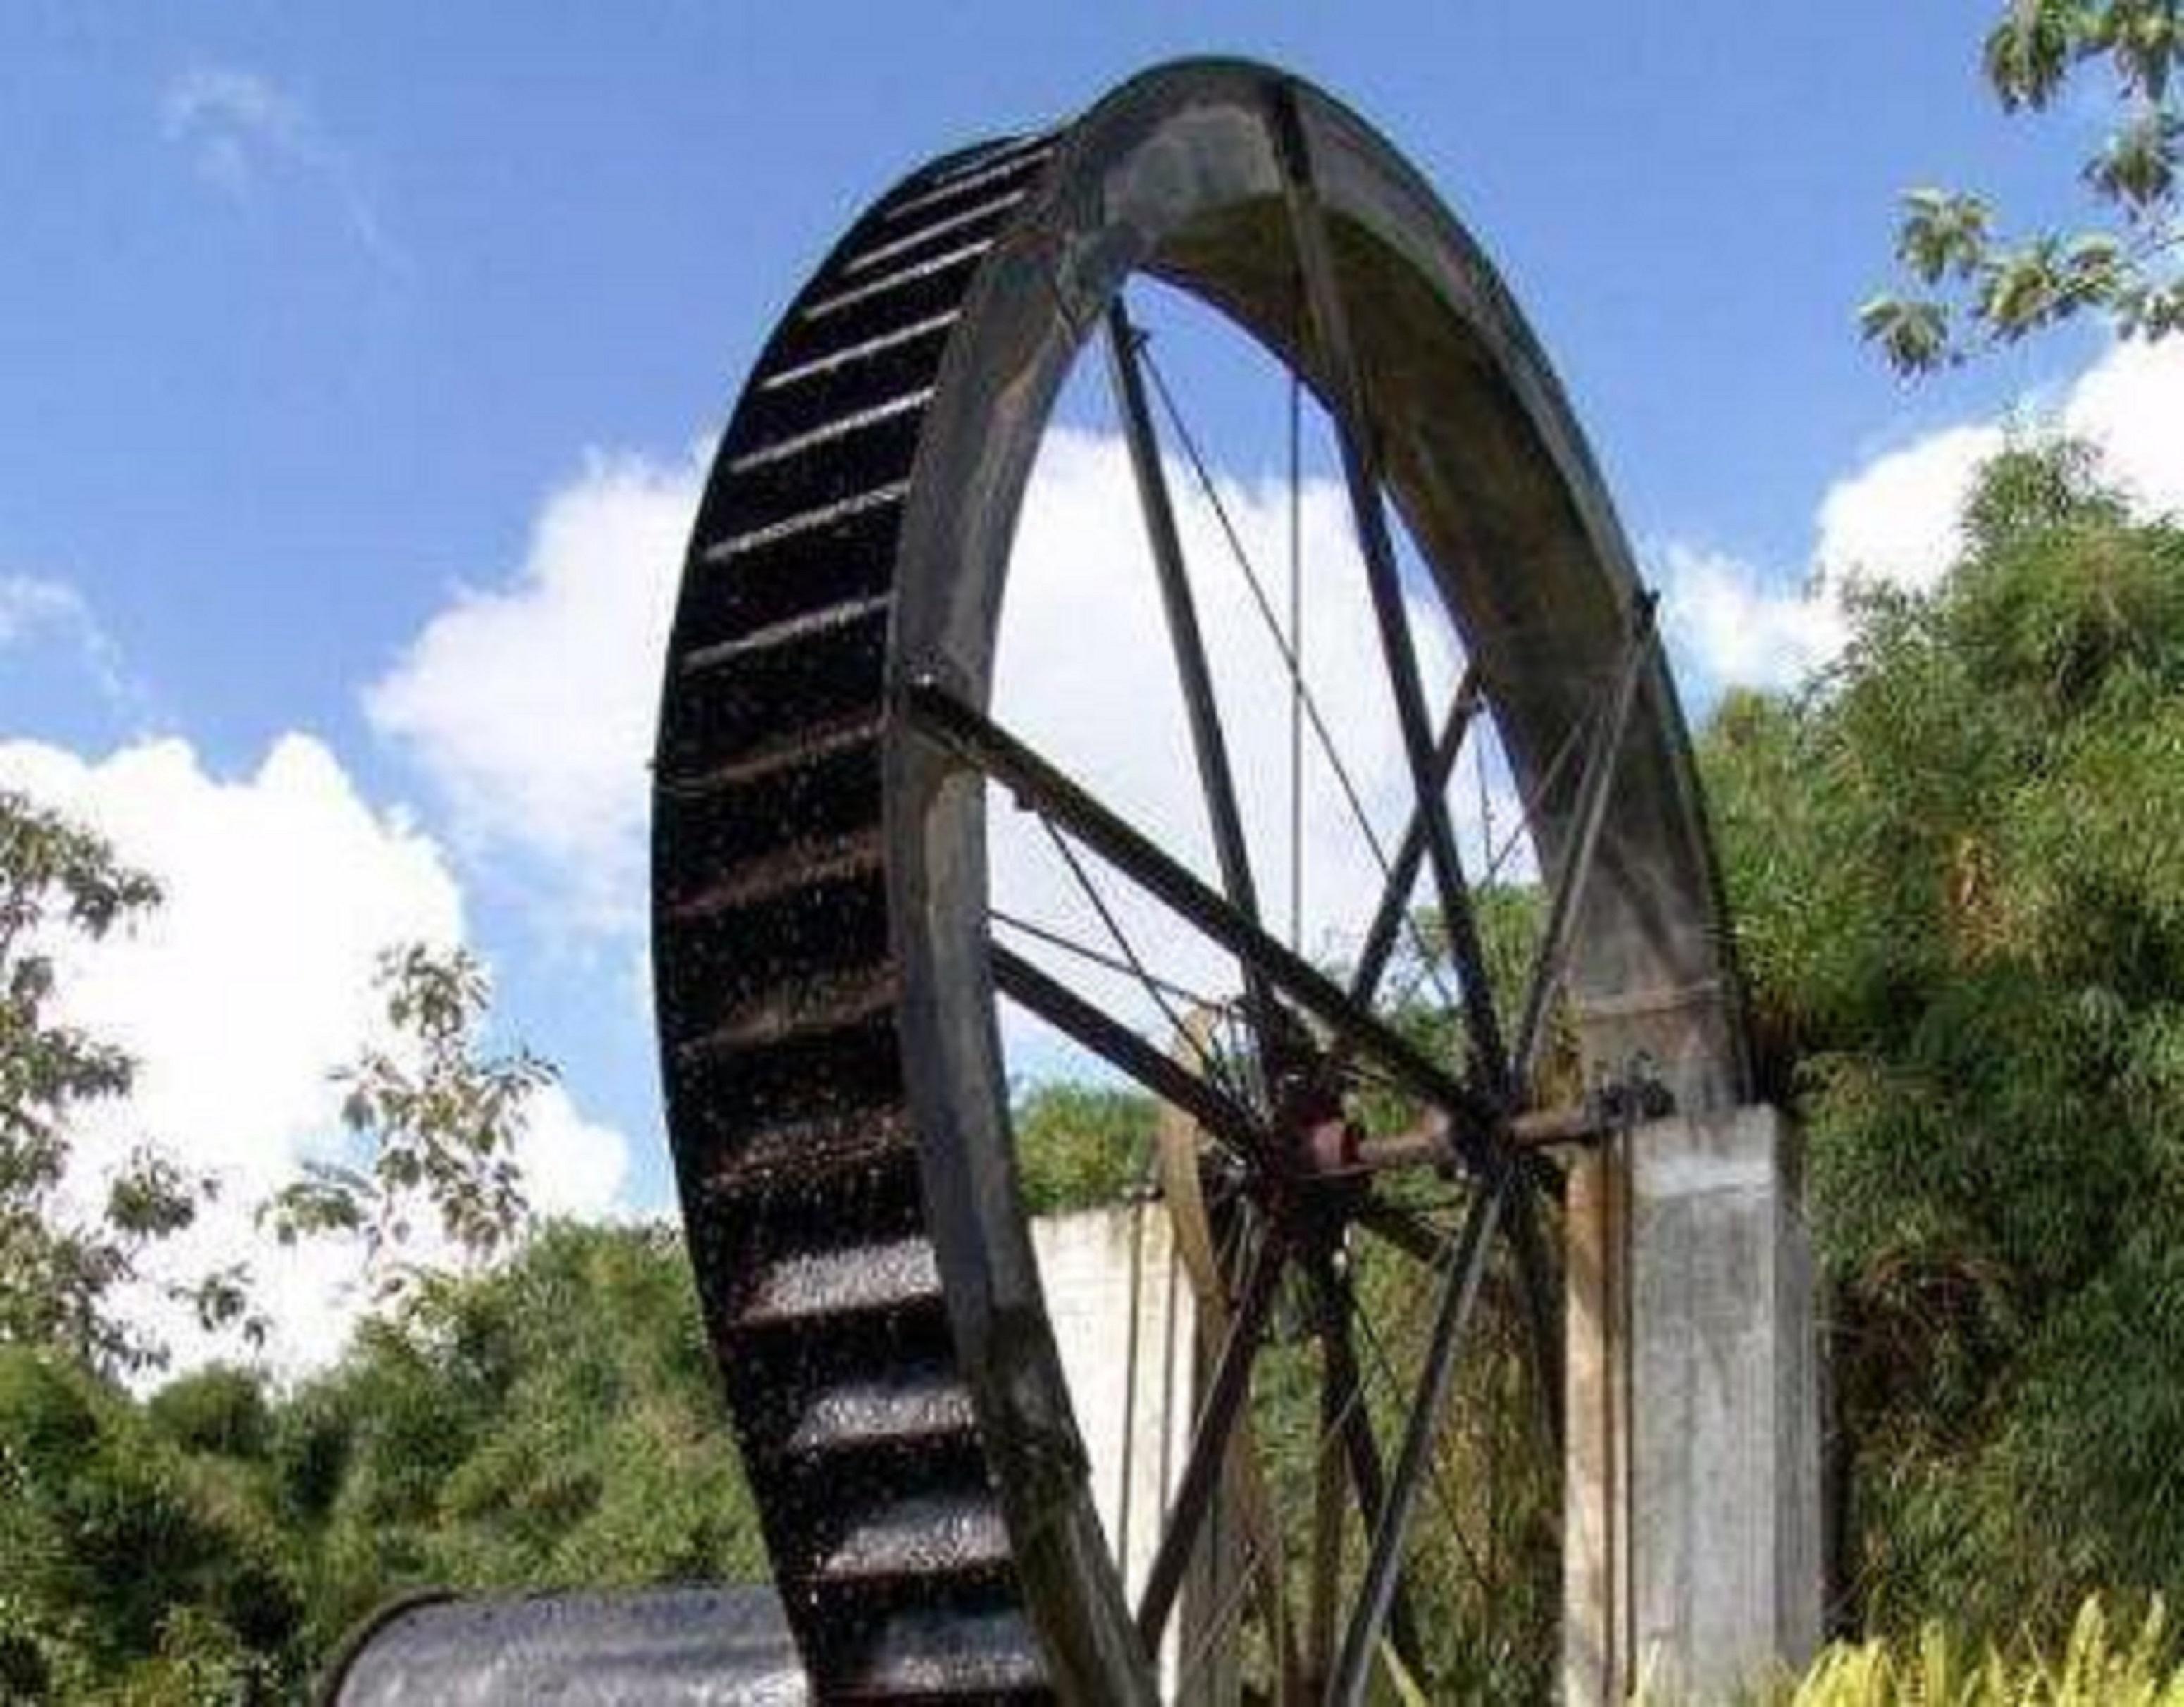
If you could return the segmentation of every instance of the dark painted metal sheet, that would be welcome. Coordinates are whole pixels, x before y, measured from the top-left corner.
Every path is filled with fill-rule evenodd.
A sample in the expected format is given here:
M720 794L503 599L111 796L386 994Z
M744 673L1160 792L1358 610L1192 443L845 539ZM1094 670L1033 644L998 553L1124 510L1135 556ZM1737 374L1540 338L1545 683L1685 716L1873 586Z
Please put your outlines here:
M366 1627L326 1682L320 1701L333 1707L529 1707L532 1704L647 1704L647 1707L806 1707L806 1681L777 1595L766 1587L671 1588L415 1601L394 1606Z

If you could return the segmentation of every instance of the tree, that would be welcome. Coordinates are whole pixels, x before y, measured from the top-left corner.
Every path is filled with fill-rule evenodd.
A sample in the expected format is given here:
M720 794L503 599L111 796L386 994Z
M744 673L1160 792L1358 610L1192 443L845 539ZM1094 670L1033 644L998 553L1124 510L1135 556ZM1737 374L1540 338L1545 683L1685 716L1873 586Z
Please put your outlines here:
M426 1587L511 1590L756 1578L766 1568L755 1512L722 1415L708 1345L680 1235L670 1226L593 1227L549 1222L508 1260L475 1275L429 1277L365 1325L341 1361L286 1397L271 1419L272 1506L298 1538L308 1593L305 1651L322 1656L361 1618L398 1593Z
M1985 42L1983 71L2005 111L2042 111L2056 103L2085 68L2104 68L2113 79L2114 128L2079 170L2102 222L2080 233L2038 232L2018 239L2003 236L1986 198L1964 191L1923 187L1907 192L1895 250L1911 276L1910 293L1878 295L1859 311L1863 332L1903 374L1926 372L2084 312L2104 314L2119 333L2157 338L2184 327L2184 273L2179 271L2178 153L2184 146L2184 120L2171 80L2184 53L2184 13L2174 0L2010 0Z
M1852 598L1853 642L1835 669L1797 699L1734 696L1718 711L1701 745L1739 934L1765 1035L1790 1068L1808 1137L1812 1216L1835 1290L1850 1603L1869 1625L1907 1628L1942 1609L1980 1634L2060 1633L2090 1589L2184 1593L2184 1394L2173 1378L2184 1358L2184 527L2132 520L2082 445L2018 447L1986 467L1968 505L1963 557L1930 594L1869 588Z
M507 1245L524 1224L527 1211L515 1151L532 1095L555 1076L554 1068L524 1048L500 1055L484 1052L477 1035L492 995L483 968L468 951L413 944L384 954L377 977L397 1047L370 1046L337 1077L346 1085L343 1122L371 1152L364 1167L309 1161L300 1179L275 1195L260 1212L284 1243L313 1234L354 1235L361 1240L368 1268L382 1297L402 1290L417 1277L417 1266L400 1259L421 1216L432 1214L445 1238L469 1259L488 1259Z
M1122 1201L1150 1181L1151 1153L1159 1108L1151 1096L1131 1089L1093 1086L1059 1080L1034 1085L1017 1099L1012 1115L1022 1192L1027 1213L1058 1213Z
M151 1145L139 1145L107 1179L101 1212L87 1217L71 1209L64 1191L73 1153L71 1120L86 1108L126 1096L134 1067L125 1052L56 1018L55 940L68 931L94 943L157 905L160 891L152 878L120 863L106 841L13 791L0 790L0 1342L58 1347L101 1370L140 1370L164 1361L164 1347L114 1310L115 1290L136 1279L147 1249L189 1225L215 1182L191 1177ZM248 1320L245 1274L229 1268L168 1291L192 1303L208 1327Z
M227 1439L216 1453L199 1452L166 1432L176 1411L149 1413L74 1362L46 1350L0 1347L0 1699L210 1704L265 1700L292 1658L304 1610L290 1548L264 1496L266 1478L242 1440Z
M0 1347L0 1700L116 1701L198 1707L299 1699L357 1621L401 1593L421 1589L529 1590L755 1578L766 1567L755 1514L720 1413L710 1350L680 1237L671 1226L593 1227L549 1223L508 1260L476 1275L427 1276L365 1324L337 1364L284 1393L249 1370L214 1367L176 1379L142 1402L52 1352Z

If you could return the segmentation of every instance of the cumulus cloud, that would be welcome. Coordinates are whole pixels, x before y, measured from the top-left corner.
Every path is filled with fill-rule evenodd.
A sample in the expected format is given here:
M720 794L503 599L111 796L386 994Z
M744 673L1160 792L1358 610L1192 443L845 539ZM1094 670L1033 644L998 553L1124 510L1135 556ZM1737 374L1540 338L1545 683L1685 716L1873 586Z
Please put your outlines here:
M2060 411L2063 431L2088 438L2103 447L2107 471L2150 513L2169 513L2184 510L2184 340L2172 337L2157 344L2120 344L2086 373L2071 389Z
M248 198L272 170L287 170L312 182L334 199L356 241L384 265L406 271L408 259L388 235L352 153L333 140L303 98L258 71L232 65L198 64L174 75L163 89L159 106L163 131L171 143L187 151L200 177L220 193L238 200Z
M2001 425L1989 422L1946 427L1869 462L1830 487L1819 507L1816 566L1826 585L1854 577L1921 589L1935 584L1961 547L1960 515L1977 468L2003 448L2007 438Z
M1704 694L1730 684L1778 689L1790 687L1839 650L1846 636L1843 613L1838 602L1812 589L1769 583L1745 562L1726 553L1672 541L1655 555L1654 573L1662 592L1661 625L1673 657L1700 679L1695 685Z
M142 699L141 690L126 671L119 649L79 590L70 583L54 578L16 573L0 573L0 651L56 642L67 651L110 706L133 707Z
M584 1118L566 1087L558 1083L543 1087L532 1100L517 1150L531 1208L539 1215L593 1219L620 1212L628 1167L628 1142L617 1130Z
M272 1362L294 1370L335 1353L360 1305L353 1254L320 1243L282 1252L257 1231L250 1212L305 1159L342 1156L337 1091L327 1074L386 1030L371 979L379 950L394 941L460 942L464 927L460 893L438 846L399 814L374 811L322 743L292 734L276 741L254 773L230 779L210 775L186 742L168 739L128 746L97 762L34 742L0 743L0 781L96 828L164 884L164 903L132 930L99 944L58 943L66 1018L130 1051L140 1063L135 1093L126 1104L93 1111L82 1124L75 1186L81 1192L142 1138L157 1141L191 1170L211 1173L222 1185L219 1202L159 1258L163 1269L180 1275L240 1259L252 1264L273 1319ZM626 1159L621 1135L586 1121L558 1087L539 1100L524 1152L540 1208L598 1213L616 1202ZM187 1363L214 1352L176 1312L147 1298L142 1308Z
M695 459L668 466L631 456L597 456L543 504L523 564L499 587L459 589L364 698L370 723L415 758L452 807L459 836L479 852L515 851L540 862L587 923L616 929L632 927L642 913L649 759L675 583L701 482Z
M2090 440L2102 449L2107 471L2150 514L2184 510L2184 341L2115 344L2048 407L2025 399L2007 417L1953 424L1869 460L1830 486L1818 507L1813 573L1805 578L1771 576L1727 555L1672 542L1657 553L1669 633L1682 660L1708 689L1736 683L1774 688L1789 686L1838 651L1847 633L1841 598L1852 578L1922 590L1935 584L1961 548L1960 516L1979 466L2006 446L2014 431L2049 429Z
M461 841L474 852L542 862L592 927L628 931L640 918L649 750L673 588L701 483L699 463L599 456L544 502L522 565L501 585L459 590L365 698L370 722L413 756L451 806ZM1212 878L1211 841L1135 489L1119 438L1058 428L1047 439L1027 492L1009 584L995 694L998 715ZM1267 914L1286 930L1290 913L1287 673L1212 509L1180 465L1168 471L1229 732ZM1378 836L1391 849L1403 829L1407 777L1341 488L1315 479L1301 493L1307 681ZM1302 940L1318 952L1354 947L1378 896L1378 872L1325 758L1306 737ZM1113 946L1038 826L1000 804L992 816L997 900L1113 953ZM1290 499L1280 482L1222 479L1222 503L1273 598L1285 600ZM1235 973L1112 876L1102 880L1136 949L1180 981L1229 989ZM1413 613L1430 694L1445 706L1459 665L1452 630L1422 605ZM1505 830L1516 811L1499 769L1490 767L1490 795ZM1467 767L1465 826L1475 836L1478 790Z
M1217 884L1217 872L1180 689L1127 454L1117 438L1061 429L1049 434L1026 497L1004 606L994 694L994 715ZM1290 724L1287 667L1219 524L1184 467L1167 471L1222 711L1263 916L1280 935L1290 930ZM1314 478L1300 494L1306 682L1381 846L1392 851L1408 817L1409 778L1345 494L1338 483ZM1380 895L1379 869L1329 762L1307 726L1301 797L1303 887L1299 940L1309 952L1339 957L1357 949ZM995 790L988 812L995 905L1114 956L1117 946L1038 821ZM1120 878L1088 862L1134 953L1157 973L1217 999L1237 987L1234 962ZM1290 513L1284 483L1219 477L1221 505L1273 602L1285 606ZM1004 929L1003 937L1157 1035L1165 1021L1124 975L1106 975ZM1434 601L1414 593L1410 613L1435 716L1452 694L1461 660L1453 630ZM1478 793L1468 763L1451 794L1471 870L1483 866ZM1004 1033L1026 1071L1038 1072L1053 1049L1028 1023L1011 1023ZM1514 825L1516 810L1498 767L1489 767L1489 791L1502 827Z

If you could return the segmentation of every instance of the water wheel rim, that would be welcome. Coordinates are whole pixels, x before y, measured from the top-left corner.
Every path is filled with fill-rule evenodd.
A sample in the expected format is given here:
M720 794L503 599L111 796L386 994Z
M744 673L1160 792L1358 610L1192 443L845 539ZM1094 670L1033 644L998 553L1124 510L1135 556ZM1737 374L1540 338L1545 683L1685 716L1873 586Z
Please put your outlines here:
M972 1692L983 1699L1150 1701L1157 1684L1087 1495L1069 1402L1013 1177L987 905L983 786L916 709L922 693L979 714L990 695L996 624L1022 491L1061 375L1127 278L1147 273L1214 305L1331 396L1341 377L1290 334L1293 199L1301 160L1339 257L1331 269L1370 301L1358 343L1391 494L1479 660L1518 778L1540 778L1593 703L1589 685L1630 659L1635 711L1613 745L1615 792L1596 837L1546 812L1542 859L1582 841L1596 853L1566 976L1588 1059L1611 1070L1641 1054L1687 1108L1736 1100L1746 1080L1739 1003L1687 743L1658 648L1631 649L1640 583L1590 455L1545 360L1483 255L1413 170L1355 114L1282 72L1238 61L1190 61L1146 73L1059 134L971 149L915 173L857 223L782 323L731 422L697 522L671 651L655 794L655 946L670 1118L694 1265L788 1611L822 1698ZM780 400L849 358L846 332L885 292L922 301L936 278L947 288L928 319L874 319L853 354L939 349L922 389L850 414L783 412ZM843 1423L891 1358L937 1371L905 1435ZM804 545L855 534L884 578L838 577ZM751 565L788 555L824 586L800 604ZM818 813L792 788L824 767L851 806ZM910 1515L879 1511L872 1476L911 1481ZM786 812L781 831L723 817L757 800ZM852 967L828 933L862 944ZM854 1451L864 1482L834 1470Z

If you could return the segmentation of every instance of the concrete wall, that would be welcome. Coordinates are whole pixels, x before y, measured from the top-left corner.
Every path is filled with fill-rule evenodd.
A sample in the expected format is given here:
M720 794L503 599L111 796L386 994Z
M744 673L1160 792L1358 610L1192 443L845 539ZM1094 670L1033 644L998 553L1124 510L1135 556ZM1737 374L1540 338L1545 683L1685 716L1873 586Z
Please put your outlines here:
M1166 1507L1179 1478L1189 1448L1195 1389L1195 1313L1192 1291L1175 1254L1172 1229L1164 1207L1154 1202L1034 1219L1032 1230L1044 1290L1090 1469L1094 1500L1131 1599L1136 1599L1158 1544ZM1163 1665L1172 1678L1179 1663L1178 1626L1190 1622L1190 1604L1173 1625Z
M1823 1613L1818 1343L1811 1254L1800 1205L1795 1135L1774 1110L1752 1107L1712 1117L1672 1118L1641 1126L1578 1165L1570 1193L1565 1691L1570 1703L1618 1702L1641 1680L1684 1698L1723 1700L1778 1664L1800 1664L1817 1646Z

